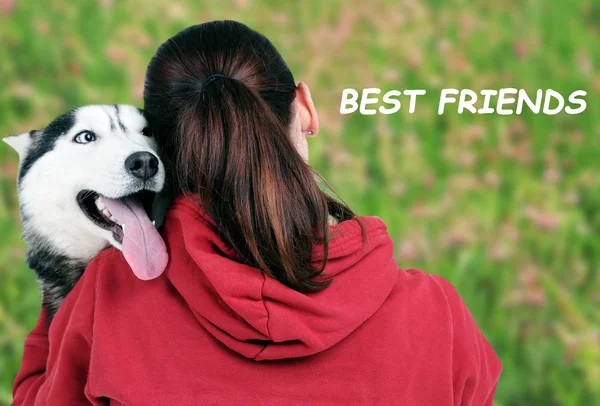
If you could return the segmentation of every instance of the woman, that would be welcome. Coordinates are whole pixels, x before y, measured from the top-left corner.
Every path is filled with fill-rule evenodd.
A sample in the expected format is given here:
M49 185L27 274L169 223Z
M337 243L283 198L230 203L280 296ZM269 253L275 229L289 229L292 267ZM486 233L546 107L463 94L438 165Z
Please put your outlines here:
M273 45L265 37L239 23L227 21L196 25L168 40L158 50L148 68L145 93L145 110L161 146L177 197L167 214L162 232L171 258L164 275L152 281L140 281L133 276L120 252L110 248L92 262L55 317L49 334L44 315L26 341L23 365L14 385L15 404L122 404L137 405L254 404L324 404L491 405L501 366L455 289L444 279L416 270L399 270L392 257L393 245L380 218L355 216L349 207L323 193L307 161L307 137L316 135L320 125L306 84L295 85L292 74Z

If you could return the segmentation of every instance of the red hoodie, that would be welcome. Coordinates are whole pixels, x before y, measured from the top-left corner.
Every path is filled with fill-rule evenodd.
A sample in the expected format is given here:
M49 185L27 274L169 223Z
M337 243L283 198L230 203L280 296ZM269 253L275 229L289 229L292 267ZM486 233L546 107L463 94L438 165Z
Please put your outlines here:
M283 405L287 404L334 405L490 405L502 366L454 288L446 280L419 270L400 270L393 260L393 244L380 218L362 217L368 237L365 247L357 220L347 221L332 227L332 239L326 273L334 277L331 285L319 293L301 294L239 262L236 255L218 236L210 220L191 199L178 198L169 212L162 232L171 258L164 275L150 282L136 279L119 251L108 248L94 260L64 302L48 330L44 314L26 339L22 365L13 387L14 405L62 405L97 404L135 405ZM316 247L315 260L322 254Z

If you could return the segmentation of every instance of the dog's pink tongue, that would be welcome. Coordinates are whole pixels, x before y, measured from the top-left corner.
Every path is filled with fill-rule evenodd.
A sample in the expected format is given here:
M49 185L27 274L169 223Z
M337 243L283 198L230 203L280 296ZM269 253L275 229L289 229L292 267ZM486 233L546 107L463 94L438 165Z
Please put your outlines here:
M136 276L142 280L149 280L160 276L165 269L168 261L168 256L165 244L157 230L150 220L144 209L140 200L136 198L130 198L115 200L103 197L104 204L120 225L124 225L124 235L122 244L124 256Z

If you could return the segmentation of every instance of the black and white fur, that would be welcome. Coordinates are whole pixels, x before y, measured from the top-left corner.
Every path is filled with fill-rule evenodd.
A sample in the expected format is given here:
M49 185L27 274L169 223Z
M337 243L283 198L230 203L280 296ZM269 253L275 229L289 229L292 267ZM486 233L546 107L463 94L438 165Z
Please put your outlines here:
M109 219L99 217L102 208L101 195L115 199L142 192L160 192L164 186L165 176L164 165L158 160L155 174L143 179L133 174L124 162L135 153L149 153L156 158L157 145L154 139L146 135L147 122L141 110L133 106L123 105L94 105L74 109L57 118L43 129L5 138L3 140L18 152L20 159L18 190L23 228L23 238L28 245L27 265L35 271L41 286L45 307L52 318L67 294L73 287L93 257L110 244L120 249L123 234L119 225L110 223Z

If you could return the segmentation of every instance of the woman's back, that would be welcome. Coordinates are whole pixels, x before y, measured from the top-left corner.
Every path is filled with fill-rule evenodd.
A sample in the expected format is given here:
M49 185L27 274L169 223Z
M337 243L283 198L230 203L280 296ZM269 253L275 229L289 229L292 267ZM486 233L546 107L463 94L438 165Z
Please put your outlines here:
M262 274L259 270L239 263L236 255L218 236L211 221L192 199L181 197L169 212L163 233L172 259L164 275L148 283L134 278L122 256L115 250L106 250L91 265L54 320L49 340L59 344L51 348L44 397L70 402L80 401L85 391L88 400L101 404L106 397L116 404L172 405L215 404L325 404L490 405L500 369L500 363L453 288L444 280L417 270L400 271L392 258L392 243L382 222L376 218L362 218L368 238L364 249L362 230L354 219L333 227L329 262L324 271L333 277L330 287L318 293L302 294ZM27 377L26 367L19 375ZM81 371L78 365L90 365Z

